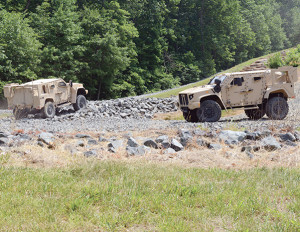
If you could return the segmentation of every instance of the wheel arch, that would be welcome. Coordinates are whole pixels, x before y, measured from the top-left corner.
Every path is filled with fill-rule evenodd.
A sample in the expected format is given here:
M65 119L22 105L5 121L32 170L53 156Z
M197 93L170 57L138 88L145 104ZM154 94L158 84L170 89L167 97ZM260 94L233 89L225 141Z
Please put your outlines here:
M265 95L265 99L269 99L273 97L282 97L287 100L288 99L288 95L286 91L283 89L278 89L278 90L266 93Z
M217 102L220 106L223 111L225 108L225 107L222 102L220 98L218 96L214 95L208 95L210 96L205 96L200 99L200 103L201 103L206 100L212 100Z

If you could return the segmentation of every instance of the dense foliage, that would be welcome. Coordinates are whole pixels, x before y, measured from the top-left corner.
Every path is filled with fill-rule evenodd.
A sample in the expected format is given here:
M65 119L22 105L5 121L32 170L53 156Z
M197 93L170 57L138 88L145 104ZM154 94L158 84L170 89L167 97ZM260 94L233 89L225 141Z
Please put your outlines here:
M288 53L283 55L279 52L270 57L268 61L268 66L271 68L277 68L283 66L287 66L300 67L300 46L299 44L296 48L292 49L290 49Z
M90 98L109 98L140 94L196 81L249 59L286 48L296 46L300 40L300 0L150 0L111 0L103 1L81 0L24 0L8 1L0 0L0 95L5 82L22 82L38 78L58 77L67 80L83 82L90 92Z

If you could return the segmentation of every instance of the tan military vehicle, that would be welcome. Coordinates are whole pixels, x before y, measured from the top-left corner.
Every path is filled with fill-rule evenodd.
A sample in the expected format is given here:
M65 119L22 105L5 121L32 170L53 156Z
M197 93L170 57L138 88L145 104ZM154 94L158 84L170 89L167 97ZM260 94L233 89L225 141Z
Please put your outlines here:
M72 104L75 111L86 107L87 102L85 96L89 92L85 90L82 84L69 82L70 83L66 83L63 79L41 79L30 82L22 84L9 84L4 87L4 95L7 99L9 108L12 109L15 117L17 119L25 117L30 113L42 113L45 118L52 118L55 116L57 108Z
M297 68L288 66L277 69L222 74L211 79L207 86L196 87L183 91L179 93L179 106L185 119L190 122L215 122L219 120L221 116L221 110L226 109L243 108L247 116L251 119L257 120L261 118L266 114L270 119L281 120L287 116L289 108L287 102L288 98L295 98L294 85L298 79Z

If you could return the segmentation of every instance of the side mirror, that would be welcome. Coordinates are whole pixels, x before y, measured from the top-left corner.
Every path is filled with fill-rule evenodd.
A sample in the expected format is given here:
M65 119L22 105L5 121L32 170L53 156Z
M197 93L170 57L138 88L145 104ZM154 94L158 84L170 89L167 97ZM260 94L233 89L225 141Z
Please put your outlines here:
M221 80L217 79L216 78L215 83L216 85L220 85L221 84Z
M215 81L216 86L215 84L215 86L213 90L215 90L213 91L217 93L221 92L221 88L220 83L221 85L221 80L217 79Z
M69 82L70 87L73 87L73 83L71 79Z

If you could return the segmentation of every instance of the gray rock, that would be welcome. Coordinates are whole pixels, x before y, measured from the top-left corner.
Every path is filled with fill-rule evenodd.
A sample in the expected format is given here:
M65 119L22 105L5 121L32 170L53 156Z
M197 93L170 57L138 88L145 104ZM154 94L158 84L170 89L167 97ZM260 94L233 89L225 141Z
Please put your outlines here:
M251 152L247 151L246 152L247 156L251 159L255 158L254 157L254 156Z
M89 150L91 151L84 152L84 156L90 158L88 157L93 157L97 156L97 151L95 150Z
M292 133L288 132L290 133L283 134L279 134L279 138L280 137L282 141L290 141L295 142L296 140L296 138Z
M38 146L43 147L44 147L44 146L43 142L39 141L37 143Z
M261 132L257 132L260 134L261 138L270 136L272 133L270 130L265 130Z
M139 145L135 139L131 137L128 139L127 145L130 147L138 147Z
M162 143L164 141L168 141L169 139L170 138L166 135L161 135L163 136L159 136L158 139L157 137L155 141L158 143Z
M271 136L267 136L269 137L265 137L261 142L262 148L263 146L265 150L269 151L273 151L281 148L281 146L279 142L273 137Z
M194 134L197 136L205 136L206 132L204 130L196 129L195 131L194 129Z
M174 154L177 152L174 150L175 149L169 148L165 150L164 153L165 154Z
M43 142L48 145L52 145L54 141L54 135L50 133L42 132L44 133L39 134L38 139L38 140Z
M181 138L180 136L180 141L183 146L186 146L193 138L193 136L189 133L182 133Z
M78 138L82 139L85 138L90 138L91 136L90 135L82 134L76 134L75 137Z
M246 139L253 140L255 141L260 139L262 137L261 133L257 132L246 132Z
M20 134L17 136L21 141L26 140L30 140L33 138L28 135L24 134Z
M115 150L120 149L118 148L122 147L123 143L123 140L116 140L114 141L113 141L108 144L108 148L113 148Z
M109 141L105 138L101 136L100 136L98 140L100 142L106 142Z
M4 132L0 132L0 138L7 138L9 135L8 134Z
M192 137L193 137L190 131L185 129L180 129L179 132L179 137L187 136Z
M209 147L210 143L202 139L197 139L196 143L200 146L207 147Z
M109 146L108 151L112 153L116 153L116 149L114 147L110 147Z
M0 146L6 146L8 143L8 139L3 137L1 138L0 139Z
M244 132L236 131L224 130L220 132L219 137L222 140L227 144L238 144L240 142L244 141L246 138L247 134Z
M158 149L158 146L155 141L151 139L147 139L144 143L145 146L150 147L156 149Z
M222 146L219 144L210 144L208 148L212 150L218 150L222 149Z
M168 140L165 140L161 142L161 147L165 149L171 148L170 147L171 145Z
M131 156L141 156L145 155L147 151L147 147L143 146L135 147L129 147L129 145L126 149L128 155Z
M172 148L176 151L178 152L179 151L183 150L184 148L182 144L178 141L176 139L172 139L171 144L171 148Z
M80 140L77 141L77 146L84 147L85 145L84 141Z
M95 140L93 139L89 139L91 140L88 140L88 144L91 145L96 145L99 143Z
M294 135L296 139L296 141L299 141L300 140L300 136L299 132L295 131L297 132L294 132Z
M289 146L296 147L298 146L297 143L293 142L289 140L288 140L284 143Z

